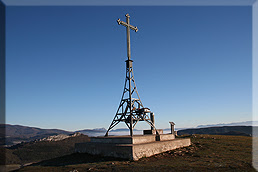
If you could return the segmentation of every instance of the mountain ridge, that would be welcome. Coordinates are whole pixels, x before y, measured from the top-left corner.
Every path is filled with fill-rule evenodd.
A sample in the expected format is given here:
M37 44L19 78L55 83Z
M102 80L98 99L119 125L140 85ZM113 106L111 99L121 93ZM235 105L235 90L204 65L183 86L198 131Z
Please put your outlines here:
M223 126L258 126L258 121L245 121L243 122L239 122L227 123L211 124L203 125L199 125L195 128L203 128L208 127Z
M63 134L68 135L75 133L73 132L57 129L43 129L35 127L31 127L19 125L4 124L0 124L0 134L1 136L5 136L5 140L3 142L3 137L1 140L1 144L8 145L12 145L17 144L23 142L27 142L55 135Z
M67 131L59 129L42 129L37 127L33 127L18 125L4 124L0 124L0 134L1 136L5 136L5 139L0 140L1 145L14 145L23 142L28 142L44 138L51 136L62 134L69 135L79 132L83 134L90 136L88 137L100 136L104 136L106 129L104 128L89 129L79 130L73 132L71 131ZM254 124L257 122L258 125L258 121L247 121L243 122L225 124L221 124L201 125L197 126L199 127L193 128L178 128L178 133L181 133L186 130L191 133L190 130L194 130L204 128L212 128L213 131L218 130L218 128L213 128L216 127L224 127L221 125L230 126L236 124L242 125L246 124ZM111 135L126 135L129 130L126 128L119 128L111 131ZM231 134L234 135L246 133L244 134L249 135L252 133L250 133L251 129L248 129L248 132L243 132L238 126L238 129L234 129ZM136 129L134 130L136 134L141 134L143 130L138 130ZM166 128L168 129L163 129L167 132L170 132L170 129ZM210 134L210 131L206 129L205 132L209 132L205 134ZM214 132L217 133L222 134L225 132ZM229 132L231 131L226 131Z

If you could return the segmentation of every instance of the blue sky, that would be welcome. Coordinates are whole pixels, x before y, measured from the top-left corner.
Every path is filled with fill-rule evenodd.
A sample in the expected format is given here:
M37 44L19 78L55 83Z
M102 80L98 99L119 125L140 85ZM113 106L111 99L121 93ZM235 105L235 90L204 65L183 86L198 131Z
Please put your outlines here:
M104 127L108 128L114 116L121 98L125 76L126 44L126 29L115 21L119 18L125 22L125 14L129 13L131 17L131 24L138 27L138 33L131 31L131 46L135 77L137 88L144 106L149 107L155 114L155 120L157 128L169 128L169 121L174 121L177 127L194 127L201 124L226 123L251 120L252 80L252 7L229 6L205 7L178 6L156 7L100 7L80 6L68 7L40 7L7 7L6 38L6 123L33 126L45 128L57 128L69 130ZM142 122L136 125L138 129L149 127ZM124 123L116 128L126 127Z

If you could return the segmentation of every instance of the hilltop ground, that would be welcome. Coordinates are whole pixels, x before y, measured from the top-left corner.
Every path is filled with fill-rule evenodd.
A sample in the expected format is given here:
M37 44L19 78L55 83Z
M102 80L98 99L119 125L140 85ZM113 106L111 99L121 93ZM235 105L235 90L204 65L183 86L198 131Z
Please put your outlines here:
M61 171L59 172L68 171L78 172L85 171L151 171L246 171L244 172L256 171L252 166L252 137L244 136L232 136L210 135L192 135L190 136L181 136L184 137L191 137L192 143L191 147L182 148L156 155L147 158L143 158L138 161L131 161L112 158L107 158L76 153L44 161L21 168L19 171L29 171L33 172L48 171Z

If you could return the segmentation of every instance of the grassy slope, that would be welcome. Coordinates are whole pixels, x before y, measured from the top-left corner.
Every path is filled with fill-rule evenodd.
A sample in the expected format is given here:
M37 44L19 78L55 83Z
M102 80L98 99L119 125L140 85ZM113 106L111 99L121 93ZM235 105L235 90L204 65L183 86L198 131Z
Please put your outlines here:
M215 127L200 128L190 129L180 130L176 133L179 135L190 134L202 134L219 135L235 135L250 136L252 133L252 129L256 129L258 127L246 126L220 126L222 127L217 126Z
M249 171L255 171L251 164L252 164L252 138L244 136L231 136L209 135L195 135L190 137L193 144L189 147L183 148L152 156L153 157L143 158L138 161L132 161L120 160L112 158L106 158L88 155L89 154L73 154L54 159L49 160L30 166L25 167L19 170L22 171L70 171L74 170L83 171L152 171Z

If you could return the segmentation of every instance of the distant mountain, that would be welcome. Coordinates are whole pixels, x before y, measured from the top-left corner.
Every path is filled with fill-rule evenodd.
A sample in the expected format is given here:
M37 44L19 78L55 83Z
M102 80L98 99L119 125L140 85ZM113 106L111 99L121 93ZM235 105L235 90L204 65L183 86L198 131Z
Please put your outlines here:
M111 130L111 133L113 131L114 132L118 132L129 131L129 129L127 128L117 128L119 129ZM135 129L132 131L143 131L141 130Z
M100 136L104 136L107 130L104 128L99 128L95 129L88 129L75 131L89 136L92 137ZM129 129L127 128L120 128L112 130L109 133L109 135L125 135L129 134ZM142 130L140 130L134 129L134 133L137 134L142 133Z
M226 123L215 124L203 125L198 125L197 128L213 127L216 126L258 126L258 121L246 121L244 122L229 123L224 124Z
M95 129L89 129L79 130L75 132L79 132L90 137L97 136L104 136L106 131L106 129L104 128L99 128Z
M202 134L219 135L234 135L251 136L252 134L252 130L253 128L257 130L258 128L258 127L246 126L226 126L220 127L218 126L216 127L201 128L189 129L181 130L177 131L178 136L179 135L190 134Z
M68 135L73 133L75 132L71 132L57 129L42 129L34 127L23 126L19 125L1 124L0 125L0 134L2 135L6 134L5 136L6 138L5 139L6 145L13 145L22 142L27 142L55 135L62 134ZM2 132L7 131L4 133ZM5 126L5 131L4 129Z
M106 131L106 129L104 128L96 128L92 130L99 131Z
M95 128L97 129L92 129L78 130L75 132L84 132L85 130L85 132L89 131L90 132L104 132L108 131L104 128ZM117 128L119 129L114 129L110 131L113 132L111 131L115 132L124 131L129 131L129 129L127 128ZM135 129L133 130L135 131L139 131L141 130Z
M84 133L87 132L106 132L106 129L104 128L100 128L102 129L91 129L77 130L76 132Z
M22 126L20 125L0 124L0 128L4 127L5 125L6 133L6 137L21 137L21 136L25 138L34 137L38 135L51 134L69 134L74 133L68 131L57 129L43 129L34 127Z

